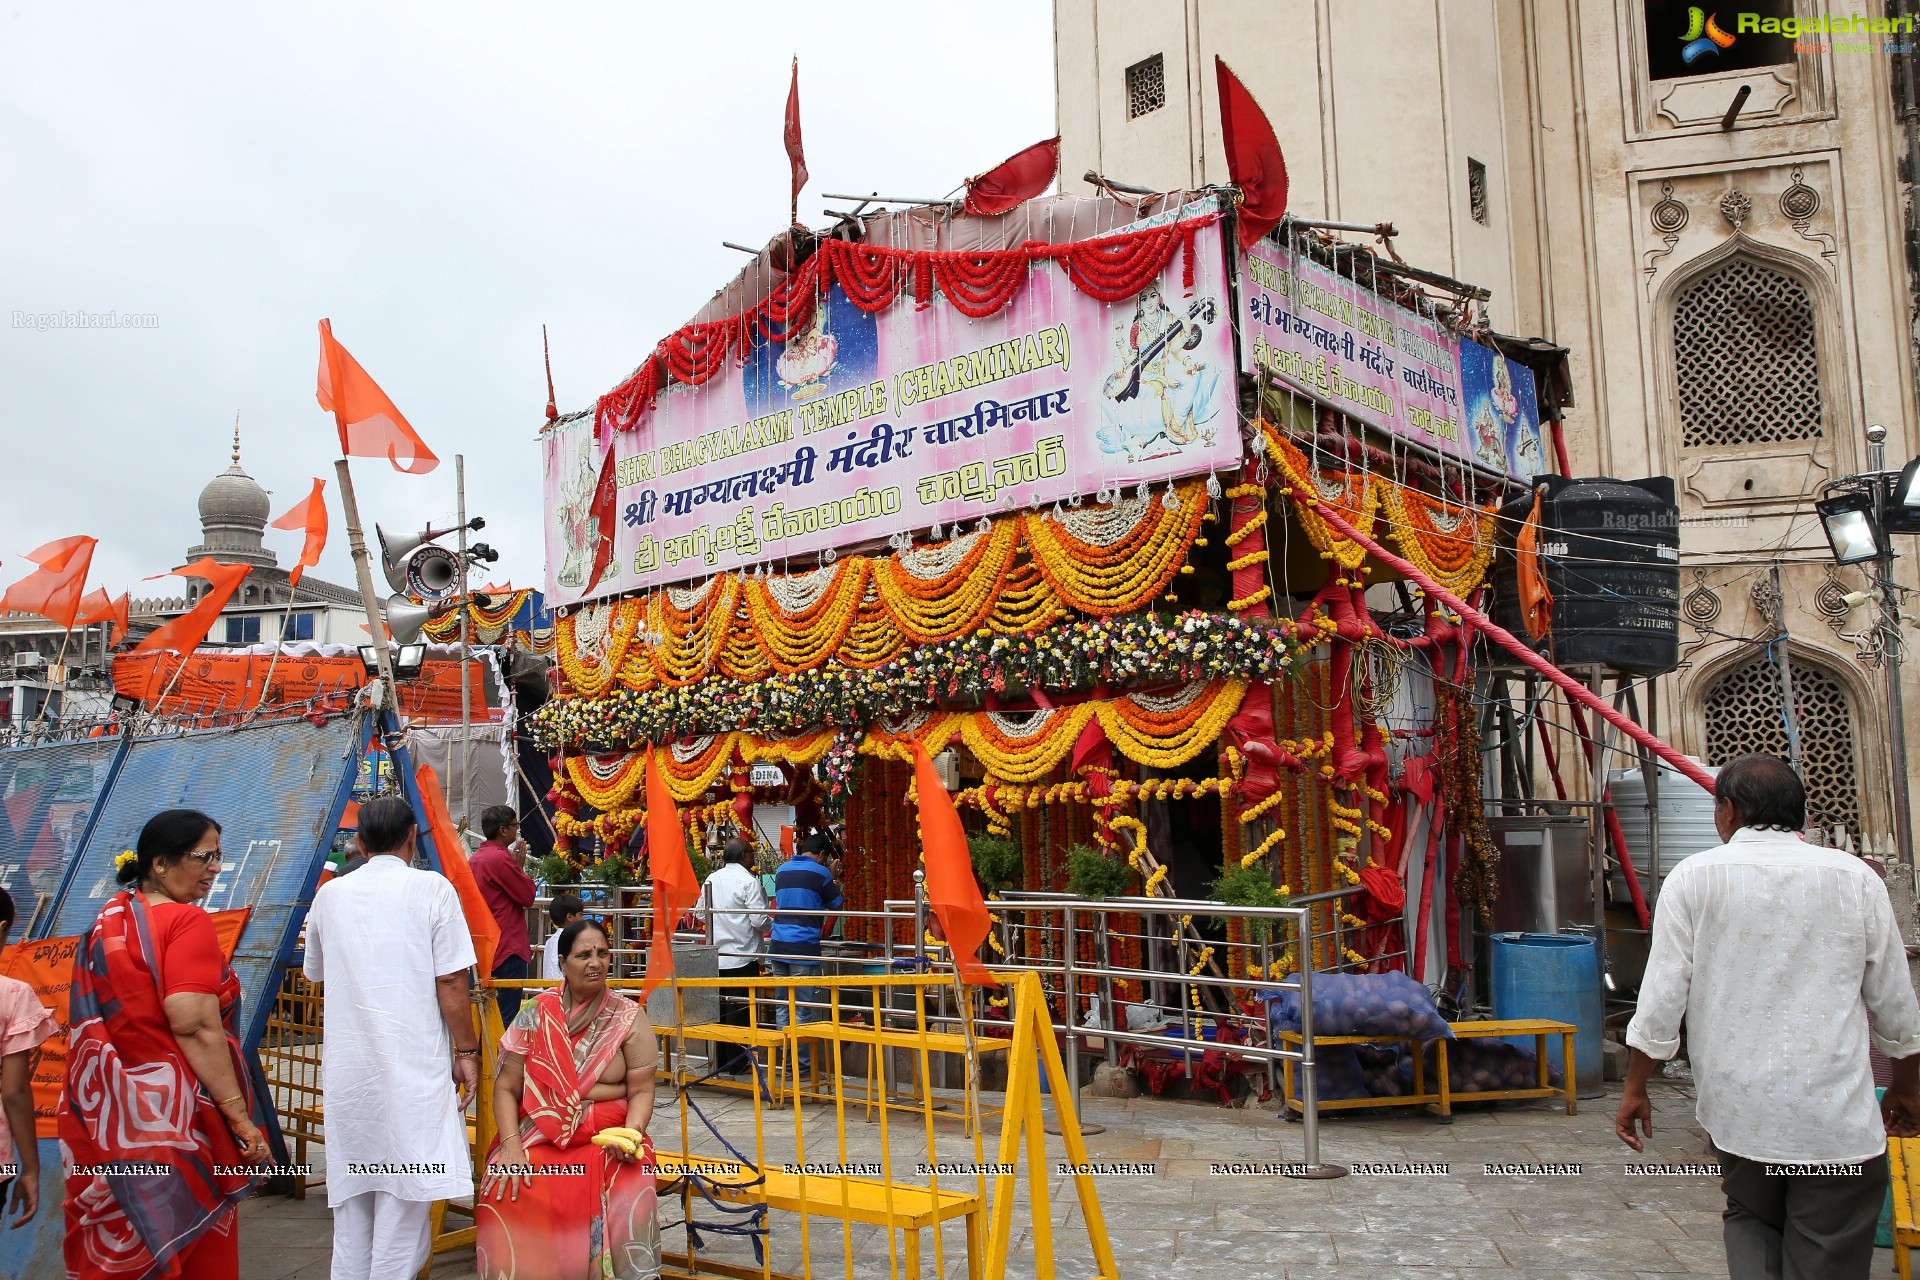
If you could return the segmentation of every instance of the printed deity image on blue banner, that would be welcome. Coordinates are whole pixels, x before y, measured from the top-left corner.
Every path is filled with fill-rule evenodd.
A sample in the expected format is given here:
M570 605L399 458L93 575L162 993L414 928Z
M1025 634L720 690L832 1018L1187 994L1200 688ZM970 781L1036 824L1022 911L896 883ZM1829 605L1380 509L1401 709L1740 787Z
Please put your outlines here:
M1476 462L1524 481L1531 480L1543 470L1539 414L1533 372L1490 349L1468 341L1459 343L1463 399Z
M750 356L742 370L745 397L751 415L759 416L813 401L827 394L873 383L878 369L877 317L852 304L838 284L829 289L806 327L785 343L774 343L756 335Z

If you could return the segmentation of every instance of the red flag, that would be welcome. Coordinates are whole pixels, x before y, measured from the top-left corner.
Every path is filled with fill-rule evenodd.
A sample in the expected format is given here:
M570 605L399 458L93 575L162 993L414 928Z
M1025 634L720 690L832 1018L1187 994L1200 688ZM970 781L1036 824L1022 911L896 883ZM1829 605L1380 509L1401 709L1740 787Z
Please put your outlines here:
M97 589L87 594L81 601L77 624L87 624L110 620L115 624L108 647L116 646L124 640L129 624L129 597L126 592L115 598L109 599L104 589Z
M398 471L420 475L435 469L439 461L379 386L332 336L329 319L320 321L321 349L317 396L320 407L335 414L342 451L348 456L385 457Z
M471 935L483 984L491 976L500 937L500 928L471 870L464 841L459 836L445 802L437 776L430 766L420 763L415 770L415 777L424 810L424 818L440 861L442 874L456 888L465 921Z
M72 629L79 609L96 539L81 536L47 544L29 555L29 559L43 566L8 588L0 598L0 613L15 611L41 615L66 629Z
M643 1001L651 991L674 975L672 940L676 923L698 898L701 890L686 851L684 829L674 800L658 762L656 749L649 748L646 766L646 831L650 874L653 882L653 910L651 939L641 995Z
M134 652L171 649L183 654L192 653L205 638L213 623L250 570L250 566L243 564L228 565L219 563L210 557L204 557L194 563L155 577L179 576L205 579L209 584L208 590L192 610L158 628L135 646Z
M989 913L975 879L962 822L922 742L915 738L913 745L927 899L940 923L958 973L965 982L995 986L1000 985L976 956L990 929Z
M323 496L325 479L315 478L309 497L272 522L271 527L286 530L304 528L307 536L298 562L289 573L289 587L296 586L306 567L316 565L323 551L329 530L328 517Z
M994 168L968 181L964 205L966 212L978 216L1004 214L1023 202L1044 192L1053 181L1058 171L1060 138L1056 136L1018 152Z
M784 146L790 160L792 201L797 209L797 199L809 176L804 157L802 140L798 88L798 57L793 60L792 78L784 118Z
M1288 176L1282 151L1266 114L1224 61L1216 56L1216 65L1221 119L1230 180L1242 190L1238 237L1242 249L1250 247L1278 225L1287 210Z
M614 560L618 513L615 447L610 441L589 508L589 516L596 533L595 551L585 590L591 592Z

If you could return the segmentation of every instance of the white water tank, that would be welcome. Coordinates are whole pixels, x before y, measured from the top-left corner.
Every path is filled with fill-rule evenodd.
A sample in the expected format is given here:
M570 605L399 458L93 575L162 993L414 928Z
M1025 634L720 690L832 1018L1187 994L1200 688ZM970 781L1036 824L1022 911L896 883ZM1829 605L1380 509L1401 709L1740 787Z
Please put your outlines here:
M1711 794L1667 763L1660 761L1657 787L1660 876L1662 880L1683 858L1723 843L1714 826L1714 800ZM1613 773L1610 777L1610 792L1630 858L1645 888L1650 875L1651 857L1645 776L1638 768ZM1717 768L1704 768L1709 775L1717 775Z

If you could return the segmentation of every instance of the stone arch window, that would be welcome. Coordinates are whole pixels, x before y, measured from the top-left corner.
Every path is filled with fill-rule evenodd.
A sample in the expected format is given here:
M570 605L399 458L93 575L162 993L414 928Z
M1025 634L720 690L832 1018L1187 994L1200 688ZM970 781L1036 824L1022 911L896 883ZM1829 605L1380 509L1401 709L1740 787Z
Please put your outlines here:
M1683 449L1761 447L1825 436L1816 303L1807 286L1788 272L1744 255L1730 257L1687 284L1678 296L1673 315L1674 368Z
M1853 700L1840 680L1822 667L1796 657L1790 659L1804 767L1810 825L1847 828L1857 840L1862 833L1859 769L1855 750L1856 718ZM1720 766L1743 754L1762 753L1789 758L1778 666L1762 652L1714 678L1704 693L1706 761L1711 765Z

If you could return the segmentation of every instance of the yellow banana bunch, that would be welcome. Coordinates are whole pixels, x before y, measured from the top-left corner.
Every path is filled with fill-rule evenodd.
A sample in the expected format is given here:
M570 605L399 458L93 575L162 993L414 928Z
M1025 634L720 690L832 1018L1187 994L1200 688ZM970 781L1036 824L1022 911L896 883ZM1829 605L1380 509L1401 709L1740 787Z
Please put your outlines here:
M645 1137L643 1133L629 1127L610 1127L600 1131L590 1140L594 1145L615 1148L631 1158L640 1155L644 1148Z

